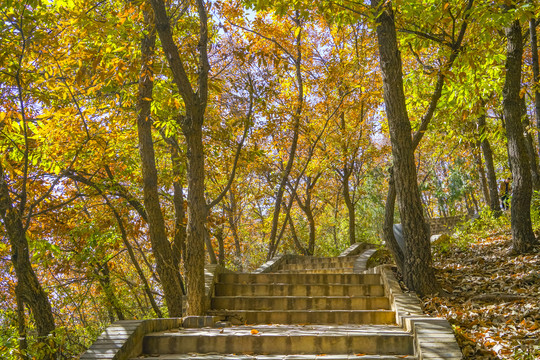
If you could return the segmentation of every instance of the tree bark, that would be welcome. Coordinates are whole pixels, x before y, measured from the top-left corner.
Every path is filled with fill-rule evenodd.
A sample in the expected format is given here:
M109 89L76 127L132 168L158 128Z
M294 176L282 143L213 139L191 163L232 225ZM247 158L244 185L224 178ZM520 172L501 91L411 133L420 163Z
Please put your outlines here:
M311 206L312 195L313 189L321 173L319 173L313 180L311 176L307 176L306 185L306 197L303 203L295 188L293 188L291 191L295 193L293 194L296 199L298 204L306 216L308 221L309 231L309 236L308 245L306 251L306 255L313 256L315 247L316 229L315 221L312 207ZM290 217L290 208L287 215ZM288 222L292 225L292 219Z
M186 237L186 246L184 266L186 276L187 310L187 315L203 315L205 311L204 304L204 268L205 258L204 253L207 215L209 210L205 198L204 147L202 139L202 130L208 97L208 75L210 69L207 50L208 42L208 20L204 0L196 0L199 19L199 42L197 48L199 55L197 86L196 93L193 89L176 45L172 36L170 23L163 0L150 0L156 16L156 27L161 41L162 47L172 73L174 81L185 106L185 115L181 116L179 121L187 144L188 171L187 175L188 185L188 207Z
M242 252L241 248L240 239L237 226L238 221L237 210L237 204L235 196L232 188L229 192L229 197L230 207L225 209L228 214L228 219L229 227L233 236L235 247L235 263L237 266L239 271L242 272L243 270Z
M354 204L351 198L350 194L349 181L352 171L351 169L345 166L343 170L342 184L343 188L343 195L344 199L348 212L348 232L349 242L351 246L356 242L355 229L356 229L355 212Z
M492 151L488 138L487 140L486 123L486 117L483 113L478 119L478 126L480 134L480 145L483 155L487 173L487 179L489 191L489 198L490 200L489 205L491 210L494 214L498 215L501 211L498 190L497 181L496 177Z
M432 293L438 289L432 266L432 262L428 226L424 219L420 195L417 184L417 178L414 155L414 149L411 134L411 128L406 108L403 87L402 64L397 42L392 5L389 0L380 5L380 0L372 0L372 5L378 13L377 22L377 33L379 48L380 62L383 78L384 96L392 146L395 181L406 246L404 281L407 286L421 295Z
M202 139L202 126L191 126L191 130L185 123L183 129L187 141L188 149L187 155L188 159L188 215L186 252L184 265L187 276L186 281L188 305L187 311L189 315L203 315L204 311L203 302L205 296L204 289L205 238L207 231L205 225L208 211L204 194L205 187L204 180L204 151ZM202 116L196 121L202 125Z
M515 20L505 31L507 38L506 76L503 91L503 108L508 141L507 144L513 179L513 194L511 202L511 221L513 249L516 253L524 253L531 250L536 241L532 228L530 212L532 192L531 172L521 120L522 110L520 96L522 59L523 49L521 28L519 20Z
M182 182L184 175L182 169L182 160L180 156L178 143L175 140L170 146L171 159L173 179L173 201L175 212L175 217L174 238L172 247L175 258L175 262L180 266L183 254L185 253L186 227L184 222L185 220L184 199L183 190L183 182Z
M46 293L43 289L31 265L29 247L20 214L13 205L10 195L5 173L1 161L0 164L0 213L11 248L11 258L17 279L16 292L19 299L30 307L36 326L39 338L43 339L55 330L55 324L51 306Z
M540 78L539 62L538 51L538 44L536 27L537 21L534 17L529 20L530 39L531 41L532 65L533 75L534 93L534 97L536 120L536 124L537 128L540 128L540 86L539 82ZM540 145L540 131L538 131L538 142Z
M441 96L445 78L445 72L439 71L435 88L432 94L428 108L422 118L420 125L416 131L412 140L413 151L417 148L434 114L436 107ZM451 44L452 52L445 66L445 70L450 69L462 48L462 44L468 24L469 11L472 7L474 0L469 0L463 13L464 20L462 24L458 35L455 42ZM383 232L386 243L395 245L395 238L393 234L393 219L395 196L389 197L395 193L395 189L389 189L385 211L392 213L385 213L385 220ZM380 1L372 0L372 6L374 7L378 5ZM394 180L390 178L389 184L394 184ZM391 2L386 5L391 9ZM393 199L391 203L387 203L391 199ZM399 52L396 57L400 57ZM398 258L395 262L399 262Z
M383 227L383 234L386 244L393 256L397 266L401 274L405 273L404 263L405 261L404 256L405 256L395 237L393 230L396 195L396 189L394 179L393 168L389 168L389 184L386 204L385 205L385 215Z
M472 149L473 157L476 164L480 185L484 199L484 203L488 206L490 206L490 199L491 199L489 191L485 169L482 160L481 156L478 151L481 151L481 146L479 141L477 144L477 148Z
M182 317L182 289L179 269L172 252L171 245L168 240L165 228L165 224L159 201L157 171L155 161L155 156L152 137L152 123L150 110L153 88L153 72L152 65L155 47L156 35L151 21L149 12L145 12L147 27L141 45L142 66L139 82L139 88L137 109L138 111L137 126L143 178L143 184L144 204L148 218L149 234L153 252L156 260L156 269L162 285L168 310L171 317Z
M522 124L524 129L525 143L529 160L531 173L532 185L535 190L540 190L540 177L538 169L537 159L537 155L534 143L533 138L529 130L530 122L527 111L525 96L521 97L522 119Z

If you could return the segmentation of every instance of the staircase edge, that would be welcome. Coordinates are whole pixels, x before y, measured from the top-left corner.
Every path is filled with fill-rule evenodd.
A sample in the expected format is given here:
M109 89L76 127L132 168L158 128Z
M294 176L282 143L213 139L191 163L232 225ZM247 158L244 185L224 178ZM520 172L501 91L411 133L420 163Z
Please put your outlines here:
M96 359L105 360L126 360L132 357L138 356L142 351L142 340L145 335L149 333L163 331L179 327L182 325L182 318L166 318L164 319L130 320L117 321L107 327L93 344L80 356L79 360L91 360Z
M397 324L413 335L416 353L418 360L429 359L438 359L453 360L464 359L461 350L457 342L451 325L445 318L434 318L424 314L422 310L421 303L415 292L404 293L401 288L391 269L391 265L380 265L370 270L366 273L377 273L381 275L381 280L389 297L391 308L395 311Z

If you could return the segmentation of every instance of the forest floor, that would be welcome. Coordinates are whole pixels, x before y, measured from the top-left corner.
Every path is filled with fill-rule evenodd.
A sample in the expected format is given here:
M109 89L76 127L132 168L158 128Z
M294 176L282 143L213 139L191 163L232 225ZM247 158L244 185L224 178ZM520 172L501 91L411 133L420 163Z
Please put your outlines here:
M502 224L491 226L483 224L481 229L470 228L459 232L434 246L433 258L438 280L447 295L423 298L424 311L433 316L446 318L453 325L458 342L466 359L540 359L540 246L530 255L512 255L511 250L511 236L509 226Z

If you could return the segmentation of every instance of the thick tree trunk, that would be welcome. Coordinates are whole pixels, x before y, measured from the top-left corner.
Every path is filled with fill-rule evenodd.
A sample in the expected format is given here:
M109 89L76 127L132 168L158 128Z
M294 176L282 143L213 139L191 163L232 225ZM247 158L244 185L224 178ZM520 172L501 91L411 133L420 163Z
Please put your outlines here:
M29 246L20 215L17 210L13 205L10 195L5 173L1 161L0 163L0 216L4 225L6 234L11 246L11 258L17 280L17 284L15 290L20 301L26 304L30 307L35 323L38 335L42 340L56 329L51 306L46 293L43 289L31 265Z
M203 315L205 311L204 306L205 293L204 292L205 235L207 231L205 227L208 210L204 194L205 188L204 157L204 149L202 139L202 112L192 122L200 125L190 126L184 122L183 131L187 141L188 173L188 216L186 250L184 265L186 275L186 283L188 304L187 315Z
M513 182L513 194L511 202L511 222L513 246L513 250L518 253L524 253L531 250L536 240L532 228L530 212L532 192L531 172L521 120L522 110L520 98L521 76L522 57L523 51L521 27L519 21L515 20L505 31L507 39L506 77L503 92L503 103L505 122L508 141L507 146L512 170Z
M404 261L404 254L395 237L393 230L396 195L396 191L393 172L392 168L389 169L389 184L387 198L385 208L385 215L383 227L383 235L390 252L392 253L397 266L401 274L405 274Z
M524 129L525 141L527 152L529 159L531 174L532 185L535 190L540 190L540 175L538 169L537 158L537 154L535 148L534 142L529 128L530 122L527 111L525 96L521 97L522 119L522 124Z
M417 178L414 155L414 149L411 136L411 128L406 108L403 87L403 81L401 60L398 48L392 6L389 0L380 5L378 0L372 0L372 6L376 8L379 14L377 21L377 30L380 58L380 63L383 79L384 96L392 146L396 190L402 221L404 236L406 242L404 279L407 286L421 295L432 293L438 289L432 266L431 252L429 238L429 229L424 219L420 195L417 184Z
M500 206L497 182L494 164L493 159L493 155L489 141L487 138L486 125L486 118L485 113L478 118L478 125L480 133L480 144L483 155L486 168L487 172L487 179L489 190L489 197L490 201L489 205L491 210L496 214L500 214L501 209Z
M197 85L198 89L194 91L172 35L170 23L163 0L150 0L156 17L156 28L176 86L183 100L185 107L185 115L180 116L180 120L183 134L186 140L188 164L188 208L186 236L186 246L184 266L186 277L186 287L188 304L187 309L187 315L203 315L205 311L204 306L204 264L205 260L204 251L206 229L205 228L208 210L204 193L205 186L204 165L204 148L202 140L202 129L204 122L204 115L208 99L208 76L210 68L207 51L208 41L208 18L203 0L195 0L199 19L199 40L197 48L199 56Z
M153 73L152 64L156 39L155 30L148 19L149 24L142 40L141 52L142 58L142 67L139 82L138 107L138 114L137 123L139 143L139 150L141 158L143 181L144 204L148 218L149 233L153 251L156 261L156 269L162 285L170 317L182 317L182 289L179 269L172 252L171 246L167 238L164 220L159 201L157 174L152 136L152 122L150 116L150 109L153 87ZM149 17L148 12L144 16Z
M529 22L530 37L531 43L532 62L533 78L533 83L535 84L534 91L534 97L536 120L536 124L537 128L540 128L540 83L539 85L540 77L539 63L538 50L538 46L537 33L536 29L537 21L535 18L531 18ZM538 142L540 147L540 131L538 131Z

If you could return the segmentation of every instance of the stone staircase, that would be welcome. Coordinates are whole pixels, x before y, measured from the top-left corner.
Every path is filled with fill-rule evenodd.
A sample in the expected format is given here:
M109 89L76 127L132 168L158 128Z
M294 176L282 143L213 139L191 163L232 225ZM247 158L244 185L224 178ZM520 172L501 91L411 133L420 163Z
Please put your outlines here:
M396 323L396 314L391 308L380 274L361 274L353 272L357 256L331 258L299 257L289 258L270 273L221 273L217 279L209 313L220 327L184 328L146 334L142 342L142 355L136 359L156 360L175 359L257 359L336 360L350 359L367 360L416 359L413 336Z

